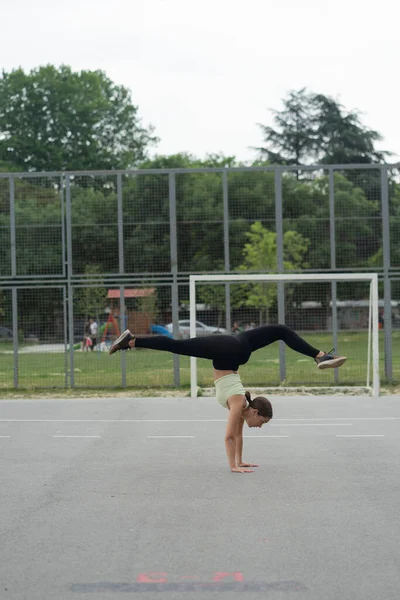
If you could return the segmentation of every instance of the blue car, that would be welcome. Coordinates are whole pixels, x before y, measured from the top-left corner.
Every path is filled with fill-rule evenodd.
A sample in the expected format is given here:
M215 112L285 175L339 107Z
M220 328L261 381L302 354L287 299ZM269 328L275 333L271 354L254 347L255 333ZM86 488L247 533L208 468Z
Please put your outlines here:
M159 335L164 335L171 338L173 337L171 332L166 328L160 325L152 325L151 328L151 332L156 334Z

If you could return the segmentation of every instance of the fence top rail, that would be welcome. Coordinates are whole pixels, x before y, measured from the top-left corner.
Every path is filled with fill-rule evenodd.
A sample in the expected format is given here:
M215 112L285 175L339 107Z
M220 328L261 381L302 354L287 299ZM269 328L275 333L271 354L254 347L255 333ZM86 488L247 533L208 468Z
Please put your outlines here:
M242 172L275 172L318 171L341 170L350 170L354 169L365 170L369 170L396 169L400 168L400 163L390 164L386 163L378 164L369 164L358 164L306 165L282 165L260 166L215 167L191 168L146 169L112 170L76 171L34 172L10 172L0 173L0 178L29 178L52 177L66 177L70 178L76 176L107 176L128 175L126 176L153 174L163 174L167 175L172 174Z
M253 281L271 281L275 282L290 281L371 281L378 281L378 273L356 273L326 274L322 274L271 274L223 275L190 275L190 281L216 282L230 282Z

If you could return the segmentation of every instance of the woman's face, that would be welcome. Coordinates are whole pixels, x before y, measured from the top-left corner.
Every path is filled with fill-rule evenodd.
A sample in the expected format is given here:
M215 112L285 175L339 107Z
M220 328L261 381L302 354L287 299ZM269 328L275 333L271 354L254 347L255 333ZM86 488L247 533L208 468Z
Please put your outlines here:
M247 419L247 425L252 428L255 427L261 428L263 424L270 422L270 418L259 415L257 411L255 409L254 413L250 414L248 418Z

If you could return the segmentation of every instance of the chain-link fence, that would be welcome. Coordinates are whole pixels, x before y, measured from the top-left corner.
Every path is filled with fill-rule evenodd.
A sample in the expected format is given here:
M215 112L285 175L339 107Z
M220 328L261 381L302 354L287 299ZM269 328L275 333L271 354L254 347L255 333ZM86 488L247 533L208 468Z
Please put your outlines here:
M120 331L129 326L139 335L185 335L189 308L188 275L194 273L378 272L380 279L380 310L383 381L399 381L400 373L395 357L400 335L400 188L398 170L385 165L322 166L312 167L269 167L159 170L87 173L0 174L0 351L2 358L0 381L1 388L100 387L164 388L189 384L189 360L162 353L139 351L111 359L105 350ZM241 302L239 291L232 286L205 289L198 305L199 335L216 329L232 333L235 328L270 322L283 322L314 337L315 346L319 335L325 348L329 340L365 328L365 292L356 284L339 285L330 301L338 305L338 319L328 320L320 283L293 290L296 302L279 309L279 294L265 294L265 300ZM269 382L280 383L279 367L264 373Z

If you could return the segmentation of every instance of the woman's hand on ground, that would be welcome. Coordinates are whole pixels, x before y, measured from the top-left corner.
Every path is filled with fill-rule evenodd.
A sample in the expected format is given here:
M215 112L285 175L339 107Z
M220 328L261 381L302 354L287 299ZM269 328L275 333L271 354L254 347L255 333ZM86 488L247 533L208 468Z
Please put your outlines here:
M235 468L231 468L231 472L236 473L250 473L255 471L247 469L240 467L233 467Z

